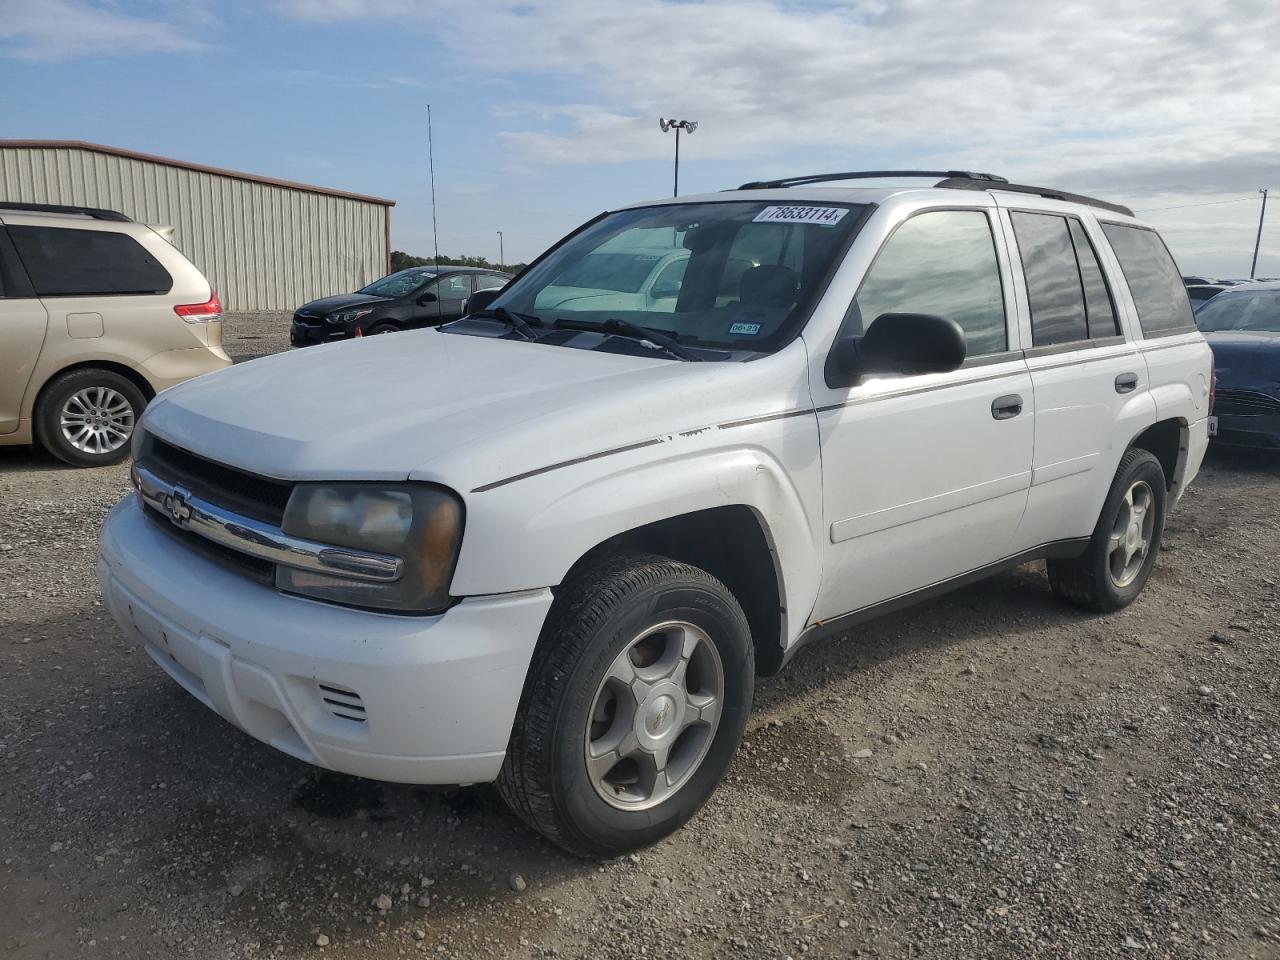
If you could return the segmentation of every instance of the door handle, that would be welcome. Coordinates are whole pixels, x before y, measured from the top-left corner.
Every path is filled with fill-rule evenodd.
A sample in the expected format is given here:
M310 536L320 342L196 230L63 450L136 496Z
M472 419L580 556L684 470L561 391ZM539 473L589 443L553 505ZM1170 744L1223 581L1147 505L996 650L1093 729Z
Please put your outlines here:
M1121 394L1133 392L1137 388L1138 382L1138 377L1136 373L1126 373L1118 375L1115 379L1115 388L1116 392Z
M1012 394L999 397L992 402L991 411L993 418L997 420L1004 420L1014 418L1020 414L1024 402L1020 395Z

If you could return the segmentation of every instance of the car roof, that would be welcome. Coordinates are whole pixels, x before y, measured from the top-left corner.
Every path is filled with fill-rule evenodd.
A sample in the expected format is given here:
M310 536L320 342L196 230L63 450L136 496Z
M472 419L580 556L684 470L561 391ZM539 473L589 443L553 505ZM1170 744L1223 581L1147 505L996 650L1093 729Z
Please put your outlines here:
M1242 283L1232 286L1224 287L1222 291L1215 299L1223 297L1247 294L1261 290L1280 290L1280 281L1273 280L1269 281L1257 280Z

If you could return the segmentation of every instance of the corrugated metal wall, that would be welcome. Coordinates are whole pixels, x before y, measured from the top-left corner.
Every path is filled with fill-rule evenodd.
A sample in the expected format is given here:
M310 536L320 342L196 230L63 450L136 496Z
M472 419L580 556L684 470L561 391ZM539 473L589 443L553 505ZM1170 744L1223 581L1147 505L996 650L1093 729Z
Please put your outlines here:
M290 310L309 300L358 288L387 273L387 209L384 205L76 148L0 148L0 200L83 205L118 210L140 222L175 226L175 243L209 279L229 311Z

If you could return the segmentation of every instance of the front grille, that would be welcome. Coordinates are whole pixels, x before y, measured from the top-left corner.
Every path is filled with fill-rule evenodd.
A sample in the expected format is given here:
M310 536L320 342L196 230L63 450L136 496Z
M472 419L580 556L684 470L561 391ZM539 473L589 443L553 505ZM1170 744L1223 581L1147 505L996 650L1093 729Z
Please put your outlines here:
M1250 415L1264 415L1280 413L1280 400L1259 391L1218 388L1216 391L1214 413Z
M346 688L340 687L330 683L317 681L317 687L325 704L329 706L331 713L336 717L360 723L367 722L366 709L359 694Z
M304 325L310 326L319 325L322 321L321 317L311 315L298 312L293 315L293 322Z
M274 564L269 561L247 555L209 540L197 534L180 529L171 522L168 517L148 505L143 504L144 515L171 538L209 560L225 568L266 586L274 586L275 578Z
M138 460L163 480L186 487L198 497L246 516L277 526L281 524L292 487L291 483L249 473L211 461L173 445L149 433L144 439Z

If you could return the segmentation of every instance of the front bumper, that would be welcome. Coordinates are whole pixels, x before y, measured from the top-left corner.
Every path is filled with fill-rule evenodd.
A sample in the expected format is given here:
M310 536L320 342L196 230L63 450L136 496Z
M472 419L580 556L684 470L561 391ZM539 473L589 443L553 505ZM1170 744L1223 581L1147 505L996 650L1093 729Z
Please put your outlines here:
M111 512L101 533L99 574L106 602L119 626L192 696L247 733L303 761L340 772L395 782L452 784L491 781L500 770L532 652L552 599L550 590L467 599L439 616L413 617L364 612L285 595L240 576L188 550L147 517L132 493Z
M296 318L291 321L290 332L290 345L296 347L300 347L352 338L359 323L345 324L332 324L319 320L312 322L301 322Z
M1213 439L1214 445L1280 450L1280 414L1261 415L1218 414L1218 430Z

